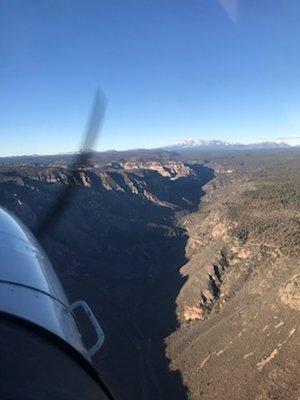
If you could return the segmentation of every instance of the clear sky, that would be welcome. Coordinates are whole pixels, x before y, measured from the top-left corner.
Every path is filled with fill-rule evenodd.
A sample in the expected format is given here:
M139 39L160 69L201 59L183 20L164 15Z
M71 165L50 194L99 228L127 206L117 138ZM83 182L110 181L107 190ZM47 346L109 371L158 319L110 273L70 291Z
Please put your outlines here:
M187 138L217 139L244 142L272 140L284 140L292 144L300 143L300 0L27 0L0 0L0 155L73 151L78 148L95 88L100 85L109 101L104 127L97 148L104 150L162 146Z

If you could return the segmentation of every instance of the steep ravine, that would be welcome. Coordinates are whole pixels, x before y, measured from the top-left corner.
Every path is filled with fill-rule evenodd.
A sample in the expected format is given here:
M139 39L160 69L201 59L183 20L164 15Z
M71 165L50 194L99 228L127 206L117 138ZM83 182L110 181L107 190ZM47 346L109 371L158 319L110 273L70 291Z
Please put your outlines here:
M188 235L186 250L187 263L180 270L184 282L176 299L176 312L180 327L167 338L167 355L171 361L172 370L182 373L183 382L188 389L188 398L192 400L224 400L231 399L268 400L283 399L298 400L300 392L299 312L300 308L299 283L300 258L299 211L295 199L299 199L299 187L291 180L292 201L288 200L287 191L281 189L280 179L266 185L264 180L260 180L261 174L244 176L236 174L220 174L204 187L206 194L202 199L201 210L185 216L180 220ZM286 188L287 182L286 177L282 183Z
M185 228L178 225L175 216L176 212L196 210L203 192L202 187L213 178L213 171L201 165L190 165L170 162L166 164L150 163L116 164L102 168L91 167L81 172L80 180L74 181L77 186L77 193L58 226L43 241L43 245L54 264L71 300L83 298L89 302L101 322L106 334L106 342L95 360L100 372L119 399L124 400L187 400L187 390L182 382L180 373L169 369L169 360L165 355L165 338L175 331L178 325L176 314L176 299L186 279L179 274L179 268L187 262L185 251L188 239ZM16 167L2 167L0 171L0 204L17 214L27 225L34 227L65 184L69 181L67 177L70 172L67 167L25 166Z

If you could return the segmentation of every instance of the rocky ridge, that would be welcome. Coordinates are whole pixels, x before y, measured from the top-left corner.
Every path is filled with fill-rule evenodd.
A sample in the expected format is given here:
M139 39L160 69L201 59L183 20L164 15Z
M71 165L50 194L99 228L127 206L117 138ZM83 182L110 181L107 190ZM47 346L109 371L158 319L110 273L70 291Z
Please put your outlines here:
M290 163L285 175L284 165L277 165L279 175L270 172L267 181L260 178L269 172L266 166L245 173L233 167L228 175L227 167L220 169L218 176L204 187L206 194L203 198L200 211L184 216L181 221L189 236L186 248L188 261L181 269L181 274L187 279L177 296L177 317L181 327L167 339L167 353L171 361L172 368L182 373L184 382L189 389L189 399L274 399L283 398L296 400L300 392L299 319L300 218L298 204L300 196L297 175L298 162Z

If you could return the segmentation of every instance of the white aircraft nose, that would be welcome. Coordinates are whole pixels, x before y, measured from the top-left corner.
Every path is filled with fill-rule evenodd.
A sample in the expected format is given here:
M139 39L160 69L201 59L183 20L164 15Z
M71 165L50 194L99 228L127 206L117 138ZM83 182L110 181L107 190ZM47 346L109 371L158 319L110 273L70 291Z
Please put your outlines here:
M11 214L0 208L0 280L25 286L44 292L58 300L68 307L69 303L61 284L48 258L30 231L16 218Z
M29 321L51 332L68 343L88 359L100 348L104 340L104 334L98 322L87 304L83 300L70 305L63 288L48 258L30 231L16 218L11 214L0 208L0 311ZM73 311L78 306L83 308L96 332L97 340L93 347L87 350L83 343Z

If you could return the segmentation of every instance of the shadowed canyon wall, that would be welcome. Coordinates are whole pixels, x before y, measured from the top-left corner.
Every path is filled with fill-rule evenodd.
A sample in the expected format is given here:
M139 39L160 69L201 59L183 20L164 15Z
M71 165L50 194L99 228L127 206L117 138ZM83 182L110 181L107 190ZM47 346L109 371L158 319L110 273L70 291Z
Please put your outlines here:
M175 300L185 280L180 276L179 269L186 262L185 251L187 240L185 229L177 225L175 213L196 210L203 192L202 186L213 178L213 171L199 164L192 165L170 162L163 164L158 162L134 163L116 164L103 168L92 167L82 170L79 180L74 178L74 183L77 187L76 194L56 228L42 239L42 243L64 285L70 300L82 298L88 301L101 323L106 334L105 345L94 359L99 371L117 397L123 400L134 400L187 399L187 393L178 371L169 371L169 361L165 355L164 339L176 329L177 324ZM50 206L60 191L68 182L70 171L67 167L35 166L0 167L0 204L15 213L30 227L34 228Z

